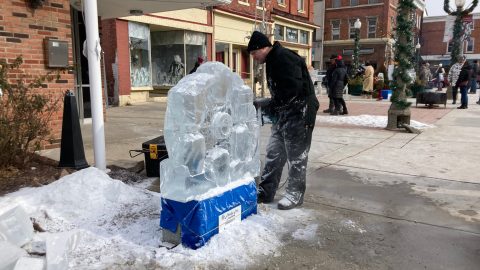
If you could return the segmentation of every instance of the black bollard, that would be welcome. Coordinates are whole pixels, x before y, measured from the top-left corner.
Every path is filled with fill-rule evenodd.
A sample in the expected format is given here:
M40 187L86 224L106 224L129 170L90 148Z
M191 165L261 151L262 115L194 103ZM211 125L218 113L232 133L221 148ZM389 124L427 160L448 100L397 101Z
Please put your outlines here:
M62 126L61 149L59 167L65 167L77 169L77 170L85 168L89 166L85 158L84 148L80 126L75 95L69 90L66 94L64 100L64 108Z

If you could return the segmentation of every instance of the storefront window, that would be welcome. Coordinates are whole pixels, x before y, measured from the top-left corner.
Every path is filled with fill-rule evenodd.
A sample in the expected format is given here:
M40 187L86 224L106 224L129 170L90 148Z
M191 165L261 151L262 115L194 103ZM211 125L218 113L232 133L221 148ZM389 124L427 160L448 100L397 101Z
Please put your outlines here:
M298 29L291 28L287 27L286 29L286 33L287 41L292 42L298 43Z
M276 24L274 30L274 34L275 40L279 40L284 41L285 39L284 33L284 29L285 27L281 25Z
M308 31L306 31L300 30L300 43L303 44L308 44L309 40L309 35Z
M153 86L171 86L177 84L179 80L185 76L193 67L198 57L201 57L205 59L206 51L206 34L200 33L181 31L167 31L163 32L152 32L152 62Z
M228 66L229 64L229 45L230 44L217 42L215 45L215 52L216 50L215 57L215 61L221 62Z
M130 62L131 78L131 83L132 87L151 86L150 58L149 57L150 53L149 49L150 31L148 25L131 22L130 21L128 25L129 31Z

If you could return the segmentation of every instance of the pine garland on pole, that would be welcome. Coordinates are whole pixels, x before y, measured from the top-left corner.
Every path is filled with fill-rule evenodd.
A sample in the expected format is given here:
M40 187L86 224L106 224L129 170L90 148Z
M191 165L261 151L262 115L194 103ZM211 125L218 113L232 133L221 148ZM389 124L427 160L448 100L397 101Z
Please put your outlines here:
M404 110L412 104L406 101L406 88L412 81L409 71L413 68L412 57L414 55L415 49L413 39L415 23L411 18L416 9L416 7L413 0L400 0L397 12L397 19L395 51L395 61L397 65L394 71L393 76L396 82L396 87L391 99L392 103L390 109Z

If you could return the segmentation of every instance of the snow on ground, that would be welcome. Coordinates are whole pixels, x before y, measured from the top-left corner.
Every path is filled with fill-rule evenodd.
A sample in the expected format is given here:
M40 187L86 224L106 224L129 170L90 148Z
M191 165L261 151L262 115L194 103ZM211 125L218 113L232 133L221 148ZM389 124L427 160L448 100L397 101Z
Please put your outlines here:
M369 127L384 128L387 126L388 118L387 116L363 115L353 116L321 116L317 115L316 121L321 123L338 124L347 124L352 125ZM411 119L410 124L413 128L421 129L432 128L435 126L416 121Z
M245 268L261 256L280 256L279 251L283 244L282 239L288 229L300 220L308 221L311 215L308 209L295 209L288 211L277 211L274 205L259 205L259 214L251 216L242 222L231 226L224 232L215 236L203 247L197 250L191 250L180 245L170 250L159 246L161 239L161 230L159 226L160 200L159 194L151 192L135 186L130 186L118 180L113 180L104 172L92 167L67 176L49 185L37 188L27 188L0 198L0 207L18 204L46 230L45 237L63 232L69 232L75 240L71 250L66 251L70 268L75 269L159 269L166 268L170 269L227 268ZM304 228L304 232L297 233L309 239L316 230L317 226Z

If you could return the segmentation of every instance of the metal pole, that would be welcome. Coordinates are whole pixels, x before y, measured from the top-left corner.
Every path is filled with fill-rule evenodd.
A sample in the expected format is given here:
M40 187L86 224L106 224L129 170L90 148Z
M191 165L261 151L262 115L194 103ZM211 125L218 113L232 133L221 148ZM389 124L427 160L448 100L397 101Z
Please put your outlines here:
M106 171L105 135L104 130L104 126L102 98L101 75L101 67L100 63L101 55L101 51L98 28L97 0L84 0L84 8L86 31L88 55L88 61L90 84L91 105L92 117L92 129L95 167L102 170Z

